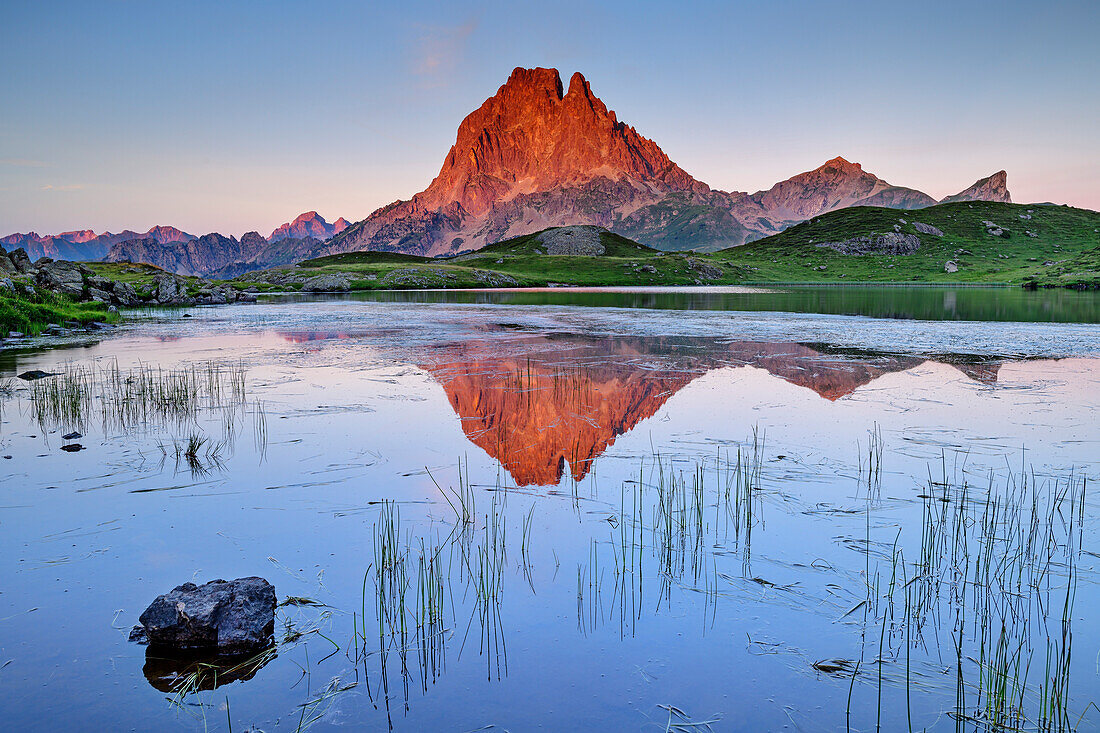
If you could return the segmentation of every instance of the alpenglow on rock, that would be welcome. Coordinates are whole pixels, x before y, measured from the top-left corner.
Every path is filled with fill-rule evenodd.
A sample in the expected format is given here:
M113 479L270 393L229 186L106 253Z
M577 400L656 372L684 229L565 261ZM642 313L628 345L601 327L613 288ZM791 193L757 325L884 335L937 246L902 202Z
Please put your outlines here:
M130 637L133 641L146 640L152 645L183 649L215 649L225 652L244 651L269 645L273 632L276 603L275 588L267 581L258 577L246 577L230 581L214 580L200 586L189 582L157 597L140 616L140 624L132 630Z

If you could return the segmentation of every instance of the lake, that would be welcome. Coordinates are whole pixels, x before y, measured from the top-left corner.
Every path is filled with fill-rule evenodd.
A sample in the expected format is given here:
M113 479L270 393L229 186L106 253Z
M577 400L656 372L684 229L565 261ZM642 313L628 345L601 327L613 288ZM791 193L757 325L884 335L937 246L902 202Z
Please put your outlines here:
M717 288L713 289L412 292L273 298L260 304L134 313L119 329L9 345L0 354L0 704L12 729L256 730L870 730L1092 729L1100 724L1096 657L1100 651L1099 506L1091 491L1100 473L1100 300L1095 293L943 288ZM270 579L280 600L272 649L238 659L169 659L126 638L149 601L181 583L254 575ZM31 368L57 374L31 383L12 378Z

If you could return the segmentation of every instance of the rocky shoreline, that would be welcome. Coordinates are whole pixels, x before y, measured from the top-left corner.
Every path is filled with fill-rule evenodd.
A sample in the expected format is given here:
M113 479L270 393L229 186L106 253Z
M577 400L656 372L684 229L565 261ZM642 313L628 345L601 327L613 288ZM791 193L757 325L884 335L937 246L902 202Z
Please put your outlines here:
M113 279L99 275L85 263L43 257L33 263L24 249L20 248L8 253L0 247L0 294L15 294L34 297L40 290L67 297L75 302L102 303L111 307L211 305L238 302L255 302L256 292L202 279L190 279L163 271L158 271L147 285L137 285L122 279ZM123 272L138 274L143 270L132 266Z

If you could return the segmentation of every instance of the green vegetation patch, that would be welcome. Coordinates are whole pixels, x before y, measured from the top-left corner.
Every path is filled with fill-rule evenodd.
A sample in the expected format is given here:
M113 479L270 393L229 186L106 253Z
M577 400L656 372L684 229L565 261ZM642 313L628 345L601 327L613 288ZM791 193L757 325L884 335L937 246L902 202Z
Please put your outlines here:
M14 294L9 291L0 291L0 336L4 336L13 331L29 335L35 335L40 333L51 324L63 325L66 321L75 321L83 324L95 321L112 322L118 320L118 314L107 312L107 305L100 303L77 303L64 297L41 291L32 296L20 294Z

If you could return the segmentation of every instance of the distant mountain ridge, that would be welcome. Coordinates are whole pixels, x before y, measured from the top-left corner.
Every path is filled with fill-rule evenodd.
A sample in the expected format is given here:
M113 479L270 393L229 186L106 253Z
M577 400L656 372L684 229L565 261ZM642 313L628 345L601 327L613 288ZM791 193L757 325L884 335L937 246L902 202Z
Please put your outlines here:
M163 244L189 241L195 237L174 227L164 226L155 226L143 234L127 230L115 234L108 232L97 235L93 230L82 230L42 236L34 232L12 234L0 239L0 244L9 249L23 248L32 260L44 257L77 261L94 261L103 259L113 245L132 239L151 238Z
M108 262L137 262L155 265L178 274L205 276L227 279L251 271L273 266L293 264L309 257L322 243L314 237L293 238L286 237L270 242L256 232L248 232L240 238L213 233L180 243L164 243L150 237L129 240L115 244L103 259Z
M255 232L248 232L239 239L217 233L196 236L170 226L154 226L144 233L127 230L116 234L108 232L98 235L92 230L81 230L45 236L33 232L12 234L0 239L0 245L8 249L23 248L33 261L43 257L77 261L142 262L181 274L209 276L219 274L229 277L265 267L288 264L304 259L325 240L345 229L349 222L342 217L330 224L314 210L277 227L268 239Z

